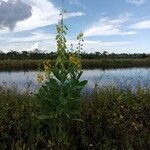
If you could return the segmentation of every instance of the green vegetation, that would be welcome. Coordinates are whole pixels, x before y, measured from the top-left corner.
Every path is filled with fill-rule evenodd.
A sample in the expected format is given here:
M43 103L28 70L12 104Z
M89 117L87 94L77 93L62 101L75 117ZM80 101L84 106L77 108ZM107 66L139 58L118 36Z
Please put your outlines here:
M92 69L99 68L103 69L116 68L124 68L139 67L150 67L150 59L102 59L100 60L83 60L82 63L82 67L88 69Z
M67 29L63 22L63 13L62 18L57 27L57 34L56 38L57 44L57 58L54 65L48 60L41 64L44 70L44 74L38 74L38 80L41 85L37 94L32 95L27 92L23 93L18 93L17 89L15 89L0 87L0 149L5 150L76 150L81 149L86 150L90 149L95 150L108 150L113 149L117 150L134 149L144 150L149 148L150 144L150 136L149 132L150 128L150 87L141 88L139 85L134 92L129 87L126 91L112 86L106 87L97 87L96 85L91 95L81 95L81 92L88 81L81 81L80 78L82 76L80 56L80 50L82 50L83 35L81 32L77 37L78 45L75 51L69 52L66 45L66 39L65 37ZM149 58L145 61L129 60L121 59L117 60L113 59L104 59L100 60L91 60L89 66L89 61L81 61L84 68L89 67L94 68L94 66L105 68L114 67L131 67L131 65L145 66L149 66ZM19 68L28 69L32 68L36 69L39 64L35 61L26 61L20 64L8 60L1 62L1 69L21 69Z
M45 75L41 74L38 75L38 81L43 84L42 85L37 94L37 98L42 109L40 110L42 110L38 117L42 122L46 122L46 123L49 128L51 132L51 136L49 136L52 142L58 143L56 147L61 147L61 145L65 145L67 146L69 145L70 137L68 134L68 130L66 130L67 126L72 122L73 122L80 117L80 95L81 91L84 87L86 85L87 81L80 81L80 77L82 76L83 71L81 71L81 65L78 52L79 52L82 47L81 45L81 41L83 41L83 35L84 34L80 33L77 38L78 42L78 46L76 51L71 53L67 52L66 40L65 36L67 29L63 22L63 16L62 14L62 19L58 25L57 26L57 34L56 38L57 42L57 55L56 64L53 66L50 65L49 61L44 63L44 69ZM42 83L43 79L45 81Z
M148 150L150 143L150 136L149 132L150 128L150 88L142 88L138 87L135 93L131 92L130 89L126 91L113 87L104 87L102 88L95 88L91 95L84 95L81 97L80 118L77 120L71 121L61 120L65 125L65 132L69 138L67 143L60 144L59 139L53 137L58 136L54 134L54 132L51 127L47 125L47 122L41 122L37 119L38 115L43 110L39 104L37 103L37 99L34 95L30 95L26 93L19 94L13 89L9 89L0 88L0 149L4 150L13 149L20 150L33 149L39 150L43 149L47 150L52 149L60 149L64 150L71 149L97 149L108 150L112 149L121 150L133 149L140 150Z
M85 60L81 60L82 68L85 69L94 69L101 68L99 69L116 68L121 68L138 67L150 67L150 59L148 58L146 59L101 59L99 60L95 59ZM39 66L42 68L43 68L43 60L0 60L0 71L9 71L22 70L26 71L27 70L38 70ZM52 60L50 62L51 65L54 65L56 61Z

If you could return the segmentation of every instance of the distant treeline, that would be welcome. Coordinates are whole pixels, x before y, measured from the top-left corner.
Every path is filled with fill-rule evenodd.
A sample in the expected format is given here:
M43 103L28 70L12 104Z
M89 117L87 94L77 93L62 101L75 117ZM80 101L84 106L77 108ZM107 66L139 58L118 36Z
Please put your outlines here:
M56 58L57 54L54 52L47 53L41 52L37 49L36 50L28 52L26 51L19 52L15 51L10 51L6 53L5 53L1 51L0 52L0 60L9 60L7 59L14 60L26 60L24 59L31 60L36 60L47 59L54 60ZM150 54L144 54L146 53L140 54L129 54L123 53L121 54L109 53L106 51L105 51L101 53L100 52L90 53L82 52L81 54L81 58L84 59L104 59L102 58L109 59L121 59L125 58L130 59L130 58L132 59L136 59L140 58L138 59L150 58Z

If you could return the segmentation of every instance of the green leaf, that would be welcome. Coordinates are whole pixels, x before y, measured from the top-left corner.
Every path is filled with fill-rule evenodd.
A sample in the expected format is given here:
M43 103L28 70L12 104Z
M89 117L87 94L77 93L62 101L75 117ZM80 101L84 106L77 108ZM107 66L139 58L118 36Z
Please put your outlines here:
M60 86L59 85L56 79L50 78L52 79L49 79L50 84L54 87Z
M81 76L83 73L83 71L82 71L78 74L77 79L79 80Z
M69 114L66 114L67 118L71 119L69 118L71 118Z
M41 115L37 117L39 120L46 120L50 118L48 115Z
M89 81L85 80L80 82L80 86L84 87L87 83Z
M53 73L55 77L59 80L61 80L61 75L60 77L59 71L60 70L57 69L53 70Z
M85 121L81 119L71 119L74 121L84 122L82 123L86 122Z

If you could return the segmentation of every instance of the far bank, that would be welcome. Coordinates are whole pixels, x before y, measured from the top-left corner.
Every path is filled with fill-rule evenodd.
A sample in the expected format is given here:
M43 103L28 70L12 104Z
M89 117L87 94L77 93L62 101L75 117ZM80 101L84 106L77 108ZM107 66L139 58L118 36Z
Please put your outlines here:
M133 59L129 58L131 59L82 59L81 64L82 62L82 69L107 69L124 68L141 67L150 67L150 58L137 59ZM26 59L24 60L0 60L0 71L11 71L32 70L36 70L41 69L42 71L43 65L44 60L30 60ZM54 65L55 63L55 61L54 60L50 60L51 64Z

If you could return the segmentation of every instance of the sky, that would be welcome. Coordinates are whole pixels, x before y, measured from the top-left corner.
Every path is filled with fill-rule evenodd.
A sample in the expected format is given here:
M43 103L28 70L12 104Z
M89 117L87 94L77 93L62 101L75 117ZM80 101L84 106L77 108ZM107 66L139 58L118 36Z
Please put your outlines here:
M65 0L62 6L62 0L0 0L0 50L6 52L12 50L20 52L25 50L29 51L37 48L44 52L56 51L56 43L55 39L56 33L56 25L60 19L60 13L63 7L67 12L64 17L65 19L65 23L69 29L67 36L67 41L68 49L70 49L71 42L75 48L77 43L76 38L79 32L83 32L85 41L84 42L83 51L88 52L86 53L107 51L110 53L150 53L150 0Z

